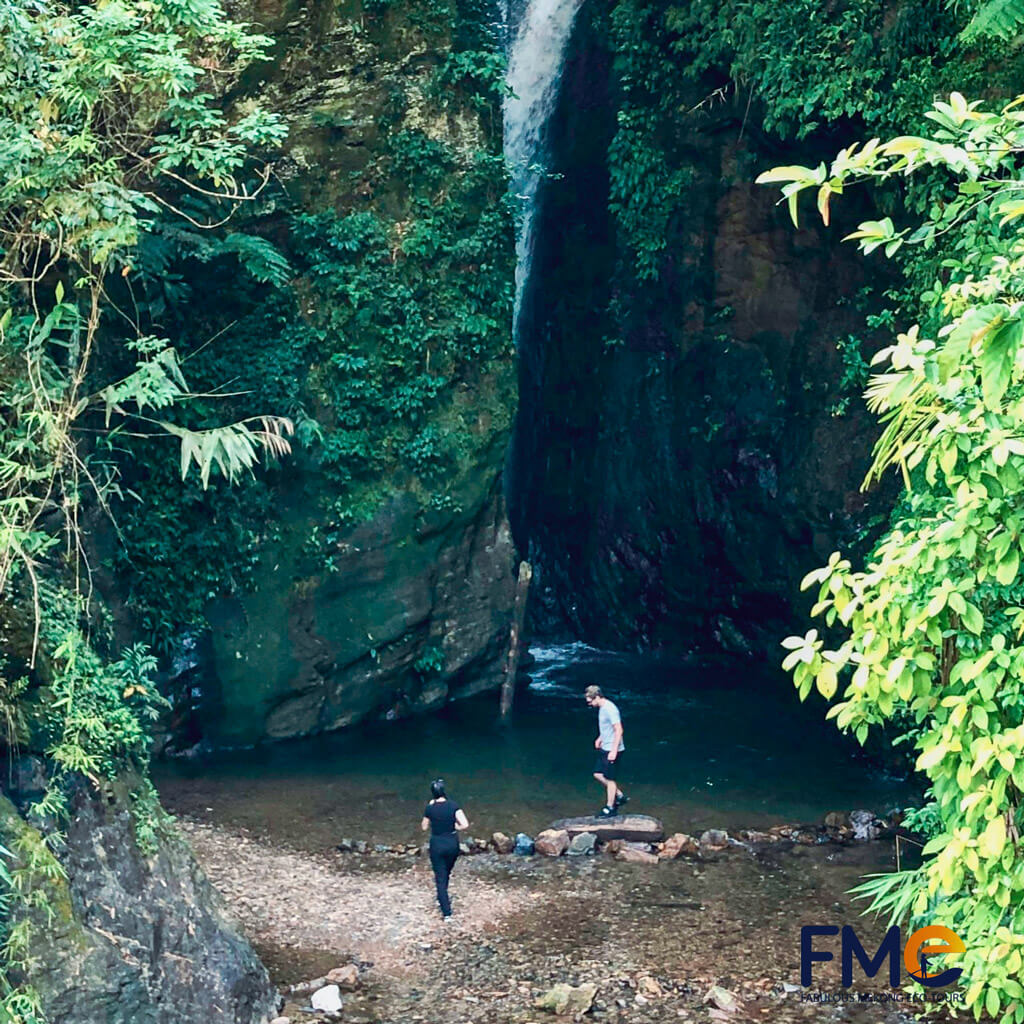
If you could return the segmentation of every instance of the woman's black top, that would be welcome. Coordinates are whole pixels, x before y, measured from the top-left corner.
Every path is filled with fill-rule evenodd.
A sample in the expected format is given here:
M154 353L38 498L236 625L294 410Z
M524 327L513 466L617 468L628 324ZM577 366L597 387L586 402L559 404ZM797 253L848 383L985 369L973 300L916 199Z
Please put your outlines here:
M449 835L456 832L455 824L456 814L460 808L456 802L450 799L446 799L426 804L424 815L430 822L432 836Z

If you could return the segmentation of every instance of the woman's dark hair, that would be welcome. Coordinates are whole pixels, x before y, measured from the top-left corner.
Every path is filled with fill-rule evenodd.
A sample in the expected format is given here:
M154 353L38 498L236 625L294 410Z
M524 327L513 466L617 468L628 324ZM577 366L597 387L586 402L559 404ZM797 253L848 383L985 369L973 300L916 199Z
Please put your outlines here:
M431 794L434 799L437 799L446 797L445 787L445 783L443 779L439 778L431 782L430 786Z

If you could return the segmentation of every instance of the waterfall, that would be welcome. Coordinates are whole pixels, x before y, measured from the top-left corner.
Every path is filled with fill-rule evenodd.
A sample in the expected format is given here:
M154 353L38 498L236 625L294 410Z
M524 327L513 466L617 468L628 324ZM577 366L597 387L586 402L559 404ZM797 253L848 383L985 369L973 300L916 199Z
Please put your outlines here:
M518 343L518 322L524 287L529 278L534 251L537 196L547 157L545 130L557 99L565 52L575 16L583 0L528 0L519 18L515 9L523 5L512 0L508 21L511 42L507 82L513 94L504 102L504 150L511 169L513 193L522 204L516 220L516 283L513 334Z

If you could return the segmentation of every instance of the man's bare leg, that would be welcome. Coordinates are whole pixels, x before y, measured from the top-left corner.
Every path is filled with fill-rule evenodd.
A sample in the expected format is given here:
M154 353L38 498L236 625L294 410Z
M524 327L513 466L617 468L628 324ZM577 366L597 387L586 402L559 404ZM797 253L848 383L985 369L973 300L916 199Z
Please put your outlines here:
M602 773L594 773L594 777L599 783L605 787L606 793L606 802L607 806L614 809L616 800L621 794L621 790L619 790L615 781L606 779Z

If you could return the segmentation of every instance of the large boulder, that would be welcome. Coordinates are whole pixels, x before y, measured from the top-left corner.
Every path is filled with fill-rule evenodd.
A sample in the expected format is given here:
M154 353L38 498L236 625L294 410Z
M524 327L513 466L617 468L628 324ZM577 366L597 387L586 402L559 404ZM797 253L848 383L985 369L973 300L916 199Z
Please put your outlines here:
M36 885L50 912L14 909L15 917L30 916L33 965L27 979L37 989L49 1024L261 1024L276 1016L278 997L250 944L227 916L222 899L197 865L188 846L169 822L161 823L152 844L141 850L136 834L131 787L125 783L111 784L102 795L83 780L72 788L66 842L58 854L65 876L39 877ZM42 851L41 834L8 798L0 795L0 846Z

